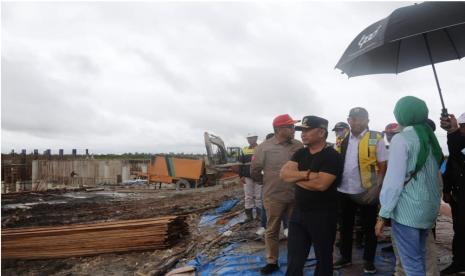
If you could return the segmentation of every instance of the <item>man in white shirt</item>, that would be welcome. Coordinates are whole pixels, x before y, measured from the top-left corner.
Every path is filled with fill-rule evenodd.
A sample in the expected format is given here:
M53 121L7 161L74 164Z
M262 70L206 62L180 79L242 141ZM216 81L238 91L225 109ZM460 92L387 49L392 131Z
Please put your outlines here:
M377 209L380 186L382 182L386 171L388 158L385 143L381 133L368 130L369 119L367 110L361 107L357 107L350 110L348 121L351 131L341 144L337 149L342 155L344 165L342 181L339 188L341 215L342 216L340 229L341 241L341 253L342 257L334 263L334 268L337 269L351 265L354 220L356 208L360 208L360 211L365 240L364 255L364 272L373 274L377 271L374 265L374 260L377 244L377 240L374 229L376 223L377 213Z

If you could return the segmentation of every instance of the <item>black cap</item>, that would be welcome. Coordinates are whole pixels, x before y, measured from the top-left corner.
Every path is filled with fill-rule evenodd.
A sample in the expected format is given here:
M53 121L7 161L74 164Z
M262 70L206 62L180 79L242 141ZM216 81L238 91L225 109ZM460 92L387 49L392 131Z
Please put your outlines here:
M317 116L305 116L302 120L302 121L301 125L295 126L295 130L300 131L304 129L308 129L321 128L327 129L328 127L328 120L325 119Z
M426 123L430 126L433 131L433 133L436 129L436 125L434 121L428 118L426 121Z
M368 118L368 113L366 109L362 107L354 107L356 108L352 108L349 113L349 117L364 117Z
M338 129L348 129L350 128L348 124L344 122L340 122L336 123L336 124L332 130L333 131L337 130Z

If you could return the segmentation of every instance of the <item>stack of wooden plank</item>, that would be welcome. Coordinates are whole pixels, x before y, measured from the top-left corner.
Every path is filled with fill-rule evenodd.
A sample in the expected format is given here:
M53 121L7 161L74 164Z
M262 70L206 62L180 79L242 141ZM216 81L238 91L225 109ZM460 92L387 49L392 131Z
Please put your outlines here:
M183 216L169 216L159 218L132 220L87 224L77 224L64 226L50 227L19 228L2 230L1 258L6 259L34 259L61 258L75 256L85 256L106 253L125 252L129 251L161 249L169 248L179 241L182 237L188 234L188 227Z

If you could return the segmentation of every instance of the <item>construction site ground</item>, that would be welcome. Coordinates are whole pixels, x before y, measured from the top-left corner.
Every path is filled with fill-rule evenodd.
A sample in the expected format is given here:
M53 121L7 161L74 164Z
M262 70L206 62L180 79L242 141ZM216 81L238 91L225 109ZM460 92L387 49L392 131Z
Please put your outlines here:
M134 185L130 187L114 186L106 186L102 191L64 190L10 194L2 195L2 229L8 229L22 227L51 226L121 220L150 218L168 215L184 215L189 225L190 235L170 249L79 257L60 259L36 260L2 260L2 275L163 275L172 269L191 265L197 266L200 275L259 275L259 268L265 264L265 254L263 238L254 234L258 226L258 221L244 223L242 184L234 180L220 185L210 187L177 191L170 186L165 185L161 190L148 185ZM437 225L437 245L440 268L444 268L451 260L452 222L446 206L443 206ZM392 275L395 259L392 253L382 252L381 248L389 243L379 243L376 262L379 271L378 275ZM362 250L355 247L353 265L336 273L340 275L362 275ZM205 223L205 214L212 213L222 203L235 200L230 209L216 215L210 223ZM281 270L273 275L285 275L286 242L284 238L281 242L280 256ZM309 255L309 262L305 269L307 275L313 275L314 261ZM339 254L336 248L335 257Z

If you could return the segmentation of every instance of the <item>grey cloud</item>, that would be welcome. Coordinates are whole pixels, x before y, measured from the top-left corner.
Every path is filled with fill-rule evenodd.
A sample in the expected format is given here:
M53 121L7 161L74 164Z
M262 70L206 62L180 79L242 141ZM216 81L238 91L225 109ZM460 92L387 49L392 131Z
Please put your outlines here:
M169 64L168 64L160 58L155 55L154 53L150 53L140 49L131 49L132 54L133 53L144 62L148 63L152 69L154 78L160 77L160 78L171 86L178 92L184 93L188 88L186 81L177 73L172 70L174 69L169 68Z
M110 118L106 118L98 111L85 91L86 87L69 86L57 80L51 79L45 72L40 70L40 64L24 61L16 60L12 61L7 58L2 58L2 79L7 80L2 83L2 116L2 129L19 132L26 132L33 136L44 137L67 137L75 135L85 135L89 133L105 135L115 131L107 124ZM30 60L35 60L32 56Z
M97 78L100 73L101 75L101 70L96 63L92 61L91 57L83 55L67 53L58 56L57 58L61 64L63 64L65 70L71 74L75 74L79 77L83 77L86 76L90 78Z
M406 93L423 95L435 115L438 102L431 71L421 69L398 75L361 77L348 80L333 69L338 59L355 35L371 23L386 16L394 9L409 3L391 2L304 2L282 3L214 2L133 2L9 3L2 3L2 150L7 152L12 147L46 144L88 147L95 152L149 151L154 152L204 152L203 132L208 131L223 137L227 145L243 145L245 132L256 131L262 136L271 131L271 121L277 114L288 113L298 119L309 114L325 116L333 123L346 118L349 107L365 105L373 116L370 125L378 130L393 119L392 110L395 100ZM457 77L464 69L464 61L437 65L449 110L460 113L460 88L465 81Z

